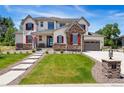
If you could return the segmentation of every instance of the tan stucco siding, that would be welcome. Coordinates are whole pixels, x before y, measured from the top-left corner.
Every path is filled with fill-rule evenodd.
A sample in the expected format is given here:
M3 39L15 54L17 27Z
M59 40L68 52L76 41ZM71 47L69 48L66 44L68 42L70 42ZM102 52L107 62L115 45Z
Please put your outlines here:
M42 26L41 28L41 23L42 21L38 21L38 31L45 30L49 29L48 28L48 26L47 21L43 21L43 28Z
M39 41L39 35L38 38L38 43L44 43L46 47L47 45L47 36L45 35L41 35L42 37L42 41Z
M26 32L36 32L37 30L37 26L35 21L31 18L27 18L22 26L24 32L25 31ZM30 23L30 22L34 24L34 30L30 30L30 31L29 30L27 31L26 28L26 24L29 23Z
M87 22L82 19L78 21L79 24L83 24L86 25L86 30L85 35L88 35L88 26Z
M18 43L24 43L24 39L23 34L19 34L21 33L15 35L15 42Z
M64 29L57 30L54 32L53 37L53 44L57 43L57 37L58 35L62 35L64 38L64 43L65 45L67 41L66 40L66 36L65 29L67 28L62 28Z

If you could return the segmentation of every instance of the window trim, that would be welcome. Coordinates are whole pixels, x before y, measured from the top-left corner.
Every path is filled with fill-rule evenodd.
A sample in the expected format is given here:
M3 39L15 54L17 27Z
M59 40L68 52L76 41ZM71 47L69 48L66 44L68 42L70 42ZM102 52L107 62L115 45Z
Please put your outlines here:
M25 24L25 28L27 31L34 30L34 24L31 22ZM28 26L30 24L31 25L32 25L30 30Z
M72 45L78 45L78 33L72 33ZM73 43L73 36L76 35L77 37L77 43Z
M43 22L40 22L40 27L43 27L44 27L44 26ZM41 25L42 23L42 26Z
M54 21L48 21L48 30L54 30L55 29L54 24L55 26ZM53 23L52 26L53 24L53 28L49 28L49 23Z
M65 23L59 23L59 26L60 28L65 26ZM62 25L62 26L61 27L61 25Z
M84 24L80 24L81 28L84 28L82 29L86 30L86 25Z
M62 35L58 35L57 38L57 43L59 44L63 44L64 42L64 36ZM59 39L61 39L62 42L59 42ZM60 37L61 37L62 38L60 38Z

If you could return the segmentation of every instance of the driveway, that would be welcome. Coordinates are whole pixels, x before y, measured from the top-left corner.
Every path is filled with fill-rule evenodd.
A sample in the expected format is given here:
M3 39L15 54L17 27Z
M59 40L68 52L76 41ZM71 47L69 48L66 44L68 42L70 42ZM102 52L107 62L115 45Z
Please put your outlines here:
M85 52L82 53L86 54L88 56L89 56L99 61L100 62L102 62L101 58L102 59L109 59L108 54L108 52L106 51L89 51ZM124 74L124 53L120 52L114 52L113 55L113 59L118 60L120 60L122 62L121 65L121 74Z

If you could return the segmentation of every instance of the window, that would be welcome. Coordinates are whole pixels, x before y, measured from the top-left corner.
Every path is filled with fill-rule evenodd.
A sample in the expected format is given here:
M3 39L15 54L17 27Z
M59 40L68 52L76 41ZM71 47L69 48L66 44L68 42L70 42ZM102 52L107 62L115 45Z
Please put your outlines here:
M64 39L62 35L58 35L60 36L57 36L57 43L63 43Z
M54 29L54 22L48 22L48 29L50 30Z
M77 44L78 42L78 34L73 34L73 39L72 40L73 44Z
M40 27L43 27L43 22L40 22Z
M26 38L26 43L32 43L32 36L31 35L27 35Z
M40 35L39 37L39 41L42 41L42 36Z
M26 26L26 30L33 30L34 28L34 27L33 23L27 23Z
M86 30L86 26L84 24L80 24L81 27L85 30Z
M72 33L70 36L70 44L75 44L78 45L76 44L80 45L81 41L81 35L77 33Z
M60 27L62 27L66 25L64 23L60 23Z
M116 64L112 64L112 69L116 69Z

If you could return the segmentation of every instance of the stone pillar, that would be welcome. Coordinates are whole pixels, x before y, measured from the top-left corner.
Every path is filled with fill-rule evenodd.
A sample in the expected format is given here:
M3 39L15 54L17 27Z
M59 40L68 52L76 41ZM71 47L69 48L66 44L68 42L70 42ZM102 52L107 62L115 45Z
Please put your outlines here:
M116 78L120 78L121 65L121 61L113 60L102 60L102 71L105 77L106 76L108 78L112 78L110 79Z

